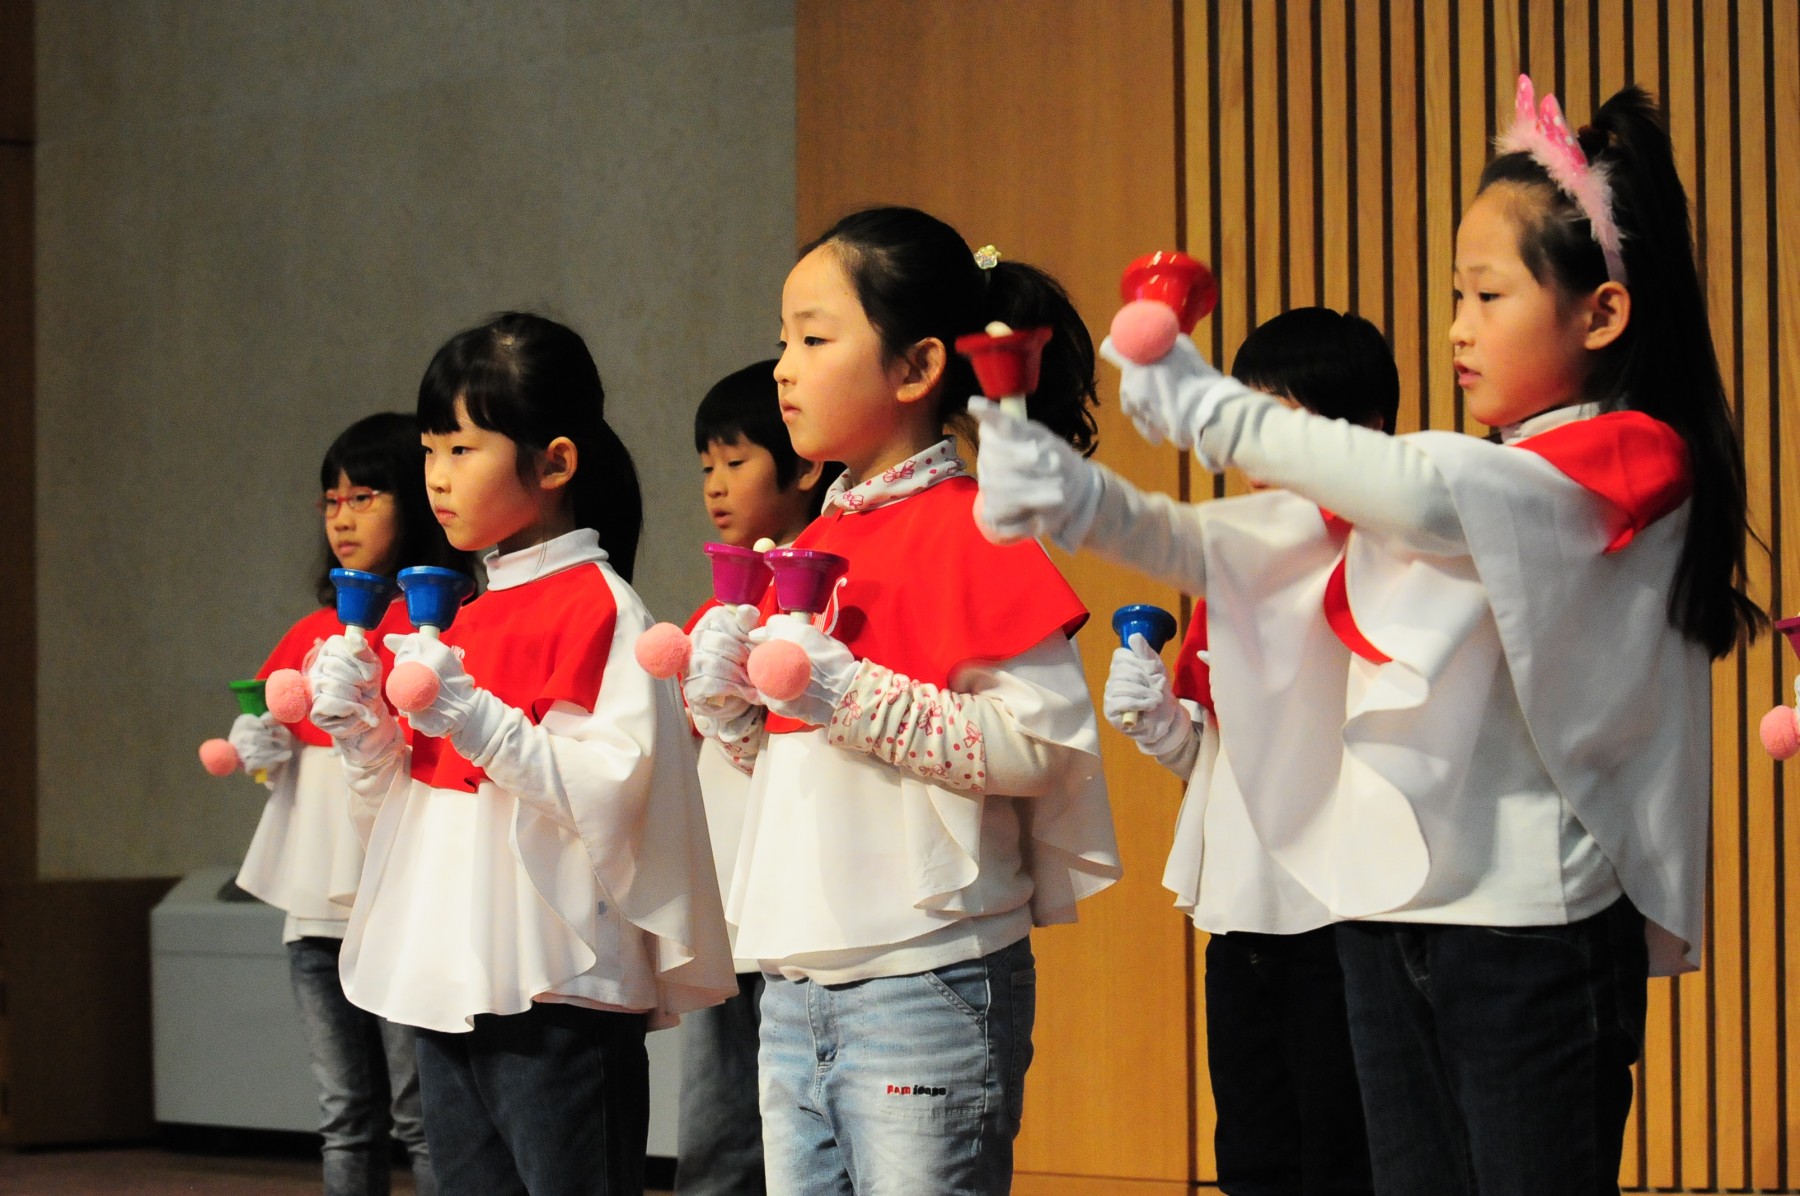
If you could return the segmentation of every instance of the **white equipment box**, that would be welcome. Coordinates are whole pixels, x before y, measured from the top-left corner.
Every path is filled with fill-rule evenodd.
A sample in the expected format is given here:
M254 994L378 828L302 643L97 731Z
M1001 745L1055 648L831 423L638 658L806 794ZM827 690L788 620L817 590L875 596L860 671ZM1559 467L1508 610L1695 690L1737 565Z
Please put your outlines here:
M318 1130L318 1099L291 986L286 949L281 941L283 913L257 900L225 900L219 895L237 871L225 866L202 869L184 878L151 913L151 932L155 1117L158 1122L308 1132ZM680 1065L679 1029L648 1035L651 1099L648 1154L672 1158L675 1154Z

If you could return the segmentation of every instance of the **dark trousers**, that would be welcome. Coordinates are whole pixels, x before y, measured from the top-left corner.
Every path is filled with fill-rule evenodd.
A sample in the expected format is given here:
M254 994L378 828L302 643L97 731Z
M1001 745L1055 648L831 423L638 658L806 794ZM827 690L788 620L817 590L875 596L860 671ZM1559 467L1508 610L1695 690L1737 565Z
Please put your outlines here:
M1352 1054L1334 928L1329 926L1289 936L1241 932L1211 936L1206 949L1205 991L1209 1070L1218 1118L1214 1141L1220 1189L1231 1196L1332 1196L1370 1193L1370 1171L1361 1100Z
M415 1058L414 1029L394 1024L349 1003L339 977L340 939L307 935L287 944L291 979L320 1096L323 1182L324 1196L389 1196L391 1161L388 1133L407 1146L418 1196L435 1196L436 1190L423 1124Z
M648 1131L648 1076L644 1015L601 1011L557 1003L537 1003L527 1012L511 1015L478 1015L470 1033L418 1031L418 1067L429 1144L440 1190L444 1196L641 1196Z
M1648 971L1643 918L1625 898L1599 914L1566 926L1490 927L1359 922L1339 925L1338 939L1357 1068L1362 1085L1376 1189L1385 1196L1583 1196L1616 1192L1623 1128L1633 1094L1632 1068L1642 1048Z
M760 1038L759 1002L765 984L761 972L738 974L739 994L719 1005L685 1013L680 1027L682 1067L675 1193L679 1196L759 1196L766 1191L757 1066Z

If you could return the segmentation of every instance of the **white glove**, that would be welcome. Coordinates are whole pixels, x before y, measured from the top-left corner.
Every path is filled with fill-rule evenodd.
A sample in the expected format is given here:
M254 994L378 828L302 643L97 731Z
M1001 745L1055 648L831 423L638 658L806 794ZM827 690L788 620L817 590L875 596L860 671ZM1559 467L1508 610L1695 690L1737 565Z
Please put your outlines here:
M366 643L353 645L347 637L340 634L329 637L318 646L305 672L314 696L310 716L315 725L335 739L378 725L384 704L380 691L380 663Z
M718 740L728 747L740 744L753 738L762 727L766 719L767 711L762 705L746 705L742 711L730 717L715 717L690 709L689 716L696 731L702 736Z
M744 669L751 646L750 634L762 617L757 607L746 604L738 606L718 606L704 613L690 634L691 649L687 674L682 683L684 697L693 715L713 720L715 726L738 719L761 700Z
M1221 473L1224 465L1207 459L1197 445L1218 401L1217 383L1230 380L1203 358L1189 337L1180 335L1166 356L1151 365L1139 365L1115 351L1110 337L1101 342L1100 355L1121 369L1121 408L1143 437L1154 445L1166 440L1178 449L1195 452L1196 457L1209 472Z
M1107 721L1134 741L1141 752L1160 759L1173 753L1192 733L1194 726L1172 691L1167 671L1159 655L1151 650L1142 634L1132 634L1129 646L1114 650L1103 694L1103 711ZM1135 724L1127 726L1123 715L1129 712L1137 713Z
M1070 552L1079 547L1093 521L1100 502L1102 481L1096 467L1042 424L1005 413L996 402L978 397L969 400L969 410L981 425L977 466L980 491L973 511L983 534L996 544L1006 544L1046 535Z
M781 639L796 644L804 650L811 663L811 671L805 691L796 698L785 701L759 696L771 712L815 726L825 726L856 679L859 663L843 643L827 635L802 618L792 615L782 614L771 617L767 624L751 633L749 638L754 645Z
M293 758L296 742L292 733L270 713L259 715L239 714L234 722L227 738L241 760L245 772L253 776L260 771L271 777L286 763Z
M420 663L431 669L439 678L439 691L433 702L423 709L408 713L407 718L416 732L433 737L452 737L468 723L478 704L478 695L487 692L478 690L464 669L460 653L437 638L415 632L385 636L384 644L394 656L396 667L403 663Z
M306 673L314 695L310 716L312 722L332 737L346 761L359 767L373 767L401 746L400 726L380 694L380 663L366 643L354 645L342 634L329 637L320 645Z

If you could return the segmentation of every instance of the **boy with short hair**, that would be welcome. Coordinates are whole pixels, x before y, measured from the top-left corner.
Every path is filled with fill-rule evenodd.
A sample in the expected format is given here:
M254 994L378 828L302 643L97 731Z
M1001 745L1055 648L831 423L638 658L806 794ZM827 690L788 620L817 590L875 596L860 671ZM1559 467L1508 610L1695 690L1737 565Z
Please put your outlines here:
M1213 784L1222 757L1212 703L1207 651L1207 607L1197 602L1172 680L1158 655L1140 641L1115 652L1102 706L1109 721L1148 754L1190 783L1164 880L1197 927L1211 932L1204 958L1209 1071L1217 1112L1215 1155L1221 1192L1262 1194L1371 1193L1367 1140L1332 920L1256 843L1233 782L1222 790ZM1397 415L1400 382L1391 350L1380 331L1364 319L1317 306L1283 312L1251 331L1233 362L1233 376L1315 414L1393 433ZM1284 510L1315 527L1323 545L1339 545L1348 527L1327 512L1297 502ZM1328 566L1336 552L1329 547L1320 560ZM1279 720L1279 708L1259 712Z
M721 542L749 549L761 538L787 545L817 516L826 490L842 466L803 460L794 451L781 415L772 359L729 373L711 388L696 411L694 433L701 467L703 500ZM759 1040L758 1004L764 982L754 960L736 960L740 993L723 1004L682 1016L682 1080L675 1190L681 1196L765 1193L757 1072ZM701 741L699 773L721 892L728 893L741 834L749 777L737 768L716 738ZM715 603L710 597L692 616L687 628Z

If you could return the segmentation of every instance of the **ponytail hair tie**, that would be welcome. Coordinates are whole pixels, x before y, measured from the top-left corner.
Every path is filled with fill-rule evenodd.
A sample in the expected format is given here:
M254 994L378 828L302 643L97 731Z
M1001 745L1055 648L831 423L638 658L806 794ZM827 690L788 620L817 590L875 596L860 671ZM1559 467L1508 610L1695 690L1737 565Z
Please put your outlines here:
M1589 221L1592 236L1603 252L1609 279L1625 286L1627 279L1622 256L1622 236L1613 215L1610 181L1605 164L1590 163L1567 124L1556 98L1547 92L1538 103L1530 76L1521 74L1518 81L1515 104L1515 120L1511 128L1495 142L1501 152L1524 152L1544 169L1556 187L1573 201Z
M1001 257L1000 253L993 244L987 244L974 251L974 261L981 270L986 271L994 269Z

